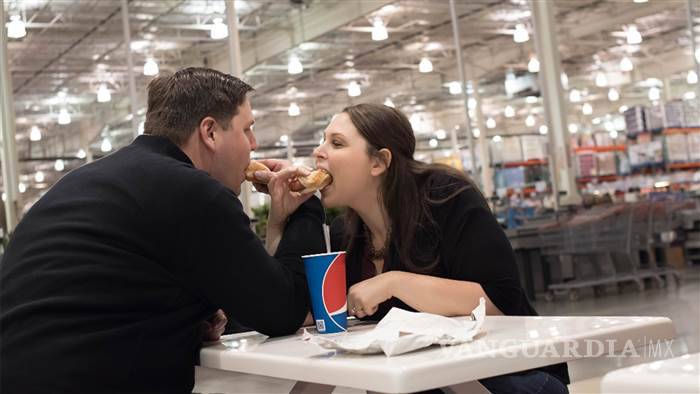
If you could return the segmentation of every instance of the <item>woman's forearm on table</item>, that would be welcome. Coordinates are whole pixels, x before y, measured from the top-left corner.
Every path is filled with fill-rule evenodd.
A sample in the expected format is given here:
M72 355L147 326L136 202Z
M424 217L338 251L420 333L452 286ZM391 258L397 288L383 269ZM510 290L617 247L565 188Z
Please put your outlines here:
M388 274L394 275L390 282L392 295L418 311L448 316L458 316L469 315L478 304L480 296L485 299L487 315L502 315L501 311L493 304L479 283L449 279L400 271L392 271Z

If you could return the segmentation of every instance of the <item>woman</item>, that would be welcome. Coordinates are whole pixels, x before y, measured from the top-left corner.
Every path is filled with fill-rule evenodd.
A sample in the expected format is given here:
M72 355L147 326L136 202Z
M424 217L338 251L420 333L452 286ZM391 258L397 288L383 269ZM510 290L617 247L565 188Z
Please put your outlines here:
M334 250L347 250L348 312L358 317L379 320L393 307L448 316L468 315L483 297L489 315L536 315L535 311L529 304L519 283L513 252L507 239L477 188L460 172L445 166L425 164L413 159L416 142L412 128L404 113L384 105L358 104L347 108L335 116L325 131L324 142L313 152L317 167L327 170L333 177L333 183L321 191L324 207L347 207L346 216L332 224L332 246ZM552 367L482 380L482 384L492 392L565 393L568 376L565 363Z

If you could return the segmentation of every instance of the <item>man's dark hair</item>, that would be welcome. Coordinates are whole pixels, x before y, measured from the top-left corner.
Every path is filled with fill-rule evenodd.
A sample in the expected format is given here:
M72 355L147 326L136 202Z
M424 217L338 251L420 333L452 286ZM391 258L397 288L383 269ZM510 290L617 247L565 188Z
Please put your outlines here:
M224 128L228 128L231 120L238 112L239 106L244 103L248 92L254 90L251 86L235 77L212 69L196 67L189 67L173 73L161 73L148 84L148 105L144 130L145 134L165 136L178 146L182 145L205 117L211 116Z

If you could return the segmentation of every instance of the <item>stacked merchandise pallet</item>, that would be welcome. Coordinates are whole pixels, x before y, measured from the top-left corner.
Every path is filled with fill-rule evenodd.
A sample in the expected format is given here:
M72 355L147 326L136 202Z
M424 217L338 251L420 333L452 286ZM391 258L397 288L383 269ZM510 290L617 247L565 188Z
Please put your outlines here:
M621 138L613 138L606 132L601 132L592 134L583 134L575 138L573 143L576 160L578 180L579 184L585 184L593 180L610 180L618 176L629 172L629 167L626 152L626 146L621 140Z
M523 191L526 195L535 192L535 187L538 182L548 181L548 173L546 149L546 138L539 135L504 136L499 142L491 141L490 145L491 155L491 163L494 168L494 182L497 190L501 197L517 191Z
M630 164L633 170L643 170L649 168L681 169L700 168L700 102L696 100L675 100L662 104L658 104L647 107L640 106L629 108L624 114L630 141L628 148Z

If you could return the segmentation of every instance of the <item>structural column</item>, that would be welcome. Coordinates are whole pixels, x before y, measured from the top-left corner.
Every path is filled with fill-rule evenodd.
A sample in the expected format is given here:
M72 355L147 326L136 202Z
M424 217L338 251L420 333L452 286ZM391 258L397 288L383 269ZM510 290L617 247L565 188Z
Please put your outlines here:
M694 18L700 18L700 13L696 11L700 9L700 5L698 4L697 0L687 0L687 4L688 26L689 31L691 40L691 48L692 52L691 55L693 58L694 69L697 75L700 76L700 61L696 55L698 48L697 41L696 43L697 34L694 29L696 25L694 22ZM696 99L700 101L700 83L696 83Z
M480 171L482 191L485 196L490 199L494 192L494 186L493 171L490 165L490 154L486 129L483 113L481 99L479 91L479 85L477 79L473 78L473 72L470 66L470 77L473 91L472 96L476 102L475 112L476 116L476 124L480 131L480 134L478 138L478 144L481 161L481 167Z
M126 0L121 0L122 21L124 38L125 53L127 61L127 72L129 87L130 102L132 131L134 138L138 136L138 125L137 112L139 107L138 102L138 98L136 90L132 52L131 51L131 34L129 18L128 1Z
M461 93L463 100L463 106L465 118L465 126L471 159L470 158L471 165L469 169L471 172L472 176L476 176L476 157L470 118L468 112L468 98L466 92L466 85L467 87L463 62L459 29L454 0L450 0L449 4L453 31L453 38L456 54L461 87Z
M226 8L226 17L229 35L227 40L229 71L231 75L242 79L242 64L238 20L235 8L235 0L228 0L225 2ZM239 197L245 211L251 218L253 215L251 204L252 196L252 188L250 182L244 182L241 186L241 192Z
M558 50L558 39L553 18L553 2L548 1L530 0L530 7L532 12L535 32L534 36L537 54L540 64L539 80L543 96L544 112L549 132L549 158L552 187L554 193L555 209L559 210L559 205L573 205L582 203L576 185L569 144L567 116L567 105L564 100L560 77L561 73L560 57ZM564 192L563 196L558 192Z
M6 222L5 232L10 233L17 225L20 204L18 190L18 164L16 152L15 139L16 130L15 125L13 97L12 83L7 52L6 18L3 4L0 5L0 128L2 151L0 157L1 161L4 190L6 196L4 205Z

